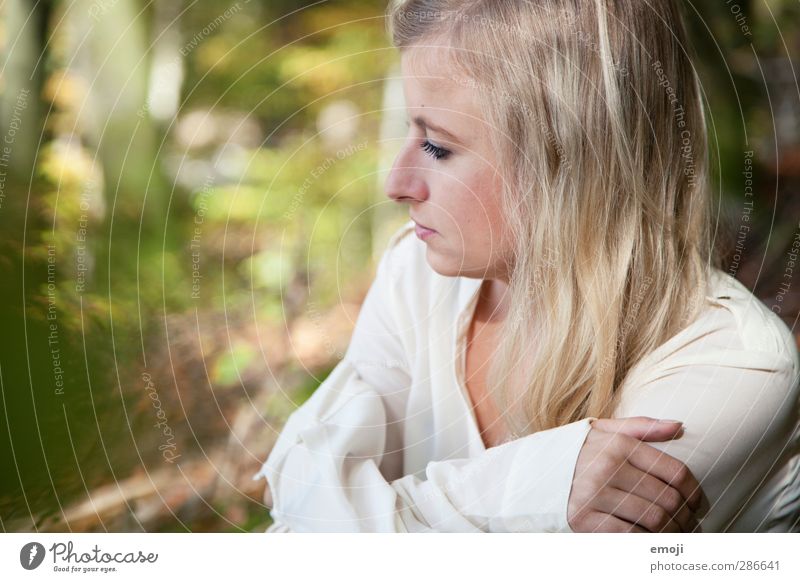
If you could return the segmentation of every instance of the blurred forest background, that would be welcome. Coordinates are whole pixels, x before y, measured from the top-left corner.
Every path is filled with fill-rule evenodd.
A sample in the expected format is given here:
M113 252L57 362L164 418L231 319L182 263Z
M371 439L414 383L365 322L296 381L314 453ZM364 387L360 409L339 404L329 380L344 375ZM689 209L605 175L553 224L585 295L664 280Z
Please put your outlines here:
M384 197L381 183L406 130L396 53L388 44L383 16L387 0L329 1L3 0L0 10L2 120L0 131L0 525L4 531L263 531L271 521L261 498L264 482L251 480L268 453L287 415L313 392L342 355L386 237L408 217ZM800 242L800 93L794 61L800 46L800 4L795 0L699 3L688 10L708 111L719 201L725 221L717 235L728 252L728 269L796 330L800 284L784 277ZM744 194L751 176L754 196Z

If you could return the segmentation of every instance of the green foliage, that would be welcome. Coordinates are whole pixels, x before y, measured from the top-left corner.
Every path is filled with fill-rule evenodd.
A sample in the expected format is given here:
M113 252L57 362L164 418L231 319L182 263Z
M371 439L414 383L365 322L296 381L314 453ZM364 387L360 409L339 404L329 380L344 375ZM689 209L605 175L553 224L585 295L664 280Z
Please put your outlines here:
M255 360L258 355L258 351L250 343L242 342L237 342L229 351L225 351L216 361L211 375L212 382L216 385L227 387L234 385L239 379L241 371L245 369L249 364Z
M25 109L14 161L22 159L22 133L41 137L34 168L13 168L32 183L7 183L0 219L5 237L0 241L0 301L4 331L0 370L7 414L0 418L0 474L0 516L4 525L31 512L38 526L87 493L86 489L114 482L161 462L151 400L144 391L143 372L151 377L185 456L226 439L241 389L260 390L265 347L252 342L265 328L284 335L309 301L322 313L364 282L364 268L371 255L371 207L380 196L376 176L383 78L397 56L387 41L383 16L386 0L352 2L207 0L179 6L150 4L136 21L123 18L140 7L132 0L120 0L89 23L57 3L56 14L22 30L31 54L14 62L40 63L34 76L19 67L6 67L5 86L21 87L45 74ZM777 81L776 69L800 43L800 4L793 0L740 2L750 34L724 1L692 5L690 28L709 112L711 140L726 198L741 203L741 153L775 138L774 105L797 87ZM146 87L141 69L122 87L100 74L158 63L160 49L184 72L175 119L159 119L146 102L135 116L128 101L161 87ZM269 398L263 413L280 421L309 398L331 371L330 367ZM243 514L229 499L217 507L245 520L238 530L264 530L268 516L250 503ZM354 110L337 118L352 127L339 138L319 120L338 103ZM162 531L229 527L220 520L215 523L163 524ZM63 372L63 394L57 393L53 345ZM180 34L178 46L162 44L168 32ZM238 136L233 118L248 122L249 129ZM296 372L288 354L278 373ZM90 35L85 45L72 38L76 30ZM114 38L108 30L130 30L130 37ZM27 14L16 14L6 22L26 23ZM123 56L117 41L135 49Z
M241 12L218 28L187 57L188 71L187 86L192 88L184 103L184 107L215 102L218 107L230 106L258 116L268 131L306 128L312 125L324 99L336 94L340 97L357 97L362 104L379 103L381 84L375 81L383 77L388 62L397 56L388 48L382 15L385 3L371 0L338 6L333 3L319 4L312 9L303 10L295 3L289 11L281 12L280 3L259 4L260 18L247 18L257 9L253 4L243 5ZM213 3L202 6L195 5L187 16L186 31L200 31L221 14L227 6Z
M235 416L242 389L258 390L264 374L262 352L273 358L273 349L253 342L261 330L284 330L308 294L321 311L340 300L340 287L363 281L357 271L370 254L369 207L375 197L378 129L384 70L395 54L386 47L382 2L330 3L278 0L267 2L203 1L179 10L151 4L132 22L122 16L138 12L133 0L120 0L87 17L62 10L37 30L25 29L36 52L30 60L49 75L31 93L47 101L28 104L21 120L23 129L38 127L33 116L49 110L35 168L16 168L31 184L6 183L0 280L15 282L0 287L6 336L0 368L7 412L0 436L3 475L16 475L0 487L0 516L6 525L30 512L43 527L92 488L130 477L136 469L162 468L153 396L166 415L184 459L229 437L228 415ZM156 65L159 49L185 72L175 119L158 119L152 102L131 103L163 87L145 85L141 68L122 87L109 72ZM317 128L318 115L333 103L350 101L358 110L350 136L337 145ZM244 514L230 498L219 506L245 518L244 529L265 529L269 516L248 506ZM238 139L225 113L249 122L250 138ZM186 145L185 136L216 127L201 146ZM291 399L304 401L316 384L298 387ZM185 531L187 525L176 522L158 524L161 531ZM165 28L181 34L178 44L163 44ZM208 111L208 124L187 119L194 110ZM89 34L86 43L73 43L70 30ZM218 529L224 526L201 522L186 524L194 529ZM28 83L27 72L14 70L10 75L22 75L13 86ZM122 38L107 34L111 30L129 30ZM26 23L25 14L16 14L13 22ZM47 341L56 328L58 343ZM202 176L214 177L204 189Z

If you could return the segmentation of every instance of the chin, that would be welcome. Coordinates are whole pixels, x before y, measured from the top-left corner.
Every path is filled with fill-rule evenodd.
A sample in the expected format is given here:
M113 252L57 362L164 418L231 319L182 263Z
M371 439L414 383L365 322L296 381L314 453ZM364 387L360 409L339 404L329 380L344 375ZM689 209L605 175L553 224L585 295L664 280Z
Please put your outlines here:
M435 272L442 276L449 277L455 277L461 274L459 267L462 261L454 258L446 257L442 257L440 254L428 247L426 255L426 258L429 265Z
M482 270L478 270L465 268L467 265L463 256L444 256L440 254L428 247L426 255L427 262L432 269L438 274L445 277L468 277L483 278L481 274Z

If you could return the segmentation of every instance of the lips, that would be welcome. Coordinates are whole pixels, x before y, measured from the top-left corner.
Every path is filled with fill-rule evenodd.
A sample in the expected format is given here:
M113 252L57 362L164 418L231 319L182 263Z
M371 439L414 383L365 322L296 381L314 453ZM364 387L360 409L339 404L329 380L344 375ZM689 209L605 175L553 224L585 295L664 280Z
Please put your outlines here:
M417 223L415 223L415 232L418 238L426 241L430 238L435 236L439 233L431 229L424 227Z
M423 224L412 218L412 220L416 225L417 226L428 231L436 232L438 232L433 229Z

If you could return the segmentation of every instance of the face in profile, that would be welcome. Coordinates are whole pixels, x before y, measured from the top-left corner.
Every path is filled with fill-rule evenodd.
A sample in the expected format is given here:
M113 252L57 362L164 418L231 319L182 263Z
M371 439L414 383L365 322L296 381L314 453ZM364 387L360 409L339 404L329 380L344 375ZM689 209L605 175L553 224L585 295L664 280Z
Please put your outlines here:
M385 188L387 196L396 202L408 204L409 217L418 225L417 234L426 244L428 264L442 276L508 279L508 260L510 250L502 220L501 199L501 181L488 135L492 128L484 121L475 98L476 90L451 72L457 70L448 60L447 48L414 46L402 51L401 67L408 118L409 132L388 176Z

